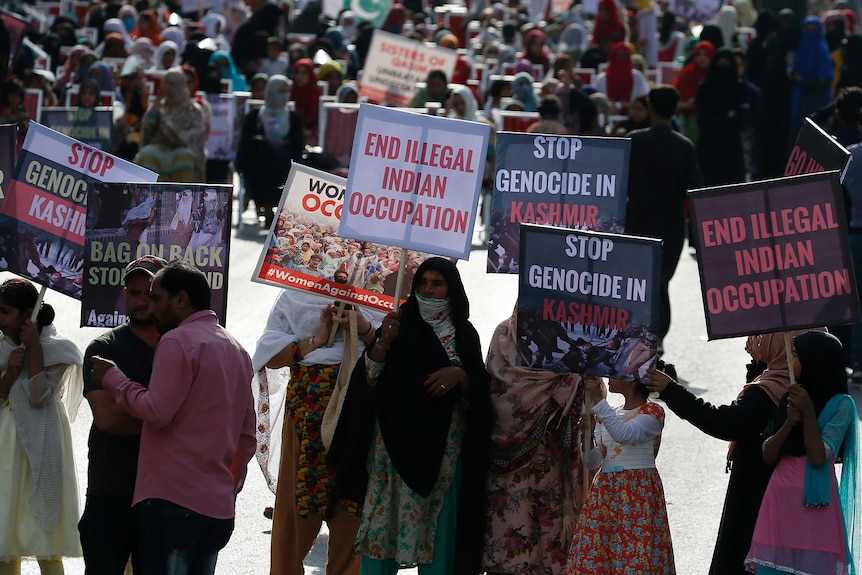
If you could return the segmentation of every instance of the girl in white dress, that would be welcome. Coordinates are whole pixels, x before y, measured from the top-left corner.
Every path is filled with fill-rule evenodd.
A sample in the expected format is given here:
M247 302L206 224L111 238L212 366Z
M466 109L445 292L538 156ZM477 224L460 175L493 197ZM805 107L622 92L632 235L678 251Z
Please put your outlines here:
M35 323L29 319L39 296L35 287L24 279L9 279L0 286L0 461L0 538L0 575L16 575L20 573L21 557L36 557L43 575L63 574L62 557L81 555L77 526L79 516L76 477L70 426L82 398L81 353L74 343L58 335L53 325L54 311L48 303L41 306ZM65 394L67 406L60 403Z

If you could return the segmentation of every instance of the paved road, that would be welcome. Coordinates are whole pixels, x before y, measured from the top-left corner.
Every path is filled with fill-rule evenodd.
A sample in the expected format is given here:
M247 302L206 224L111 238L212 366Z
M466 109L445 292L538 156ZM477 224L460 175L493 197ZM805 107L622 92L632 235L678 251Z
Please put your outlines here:
M727 444L703 435L668 411L661 451L657 461L665 488L678 575L701 575L707 572L722 507L727 478L724 467ZM695 394L713 403L729 403L738 393L744 380L744 366L747 360L741 339L707 342L696 261L685 252L671 286L673 313L672 328L665 341L666 360L675 364L682 380ZM230 285L227 327L251 353L279 288L249 282L263 243L264 235L252 226L233 238L230 262ZM257 465L252 460L245 489L238 497L236 527L232 540L220 555L217 573L221 575L267 575L269 567L270 523L261 513L273 500ZM459 263L471 304L472 319L486 348L493 330L513 309L517 296L517 277L484 274L486 251L476 248L469 261ZM100 331L93 328L78 328L79 302L49 292L48 299L58 310L57 328L84 348ZM86 478L86 440L91 421L90 411L84 406L73 428L80 494L83 501ZM324 574L326 534L324 532L306 562L306 575ZM67 559L67 574L83 575L83 562L79 559ZM26 575L39 573L35 562L26 561L22 572ZM611 396L611 404L621 403L621 398ZM861 394L857 389L854 393L859 403ZM245 215L247 223L251 221L251 212ZM401 573L416 573L415 568Z

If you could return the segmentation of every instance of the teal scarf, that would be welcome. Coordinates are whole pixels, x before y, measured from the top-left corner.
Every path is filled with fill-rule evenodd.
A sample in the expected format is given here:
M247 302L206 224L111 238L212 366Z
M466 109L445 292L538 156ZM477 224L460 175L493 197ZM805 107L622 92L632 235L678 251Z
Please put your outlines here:
M821 433L843 404L850 412L850 421L843 438L834 445L829 445L831 452L837 454L843 442L843 461L839 497L843 515L850 575L856 573L855 558L860 548L860 542L862 513L858 509L856 500L857 482L858 436L857 426L858 418L855 402L851 396L844 394L839 394L832 397L826 404L818 418L818 428ZM808 506L824 506L831 504L831 493L834 470L832 465L823 464L815 469L808 460L806 464L803 505Z

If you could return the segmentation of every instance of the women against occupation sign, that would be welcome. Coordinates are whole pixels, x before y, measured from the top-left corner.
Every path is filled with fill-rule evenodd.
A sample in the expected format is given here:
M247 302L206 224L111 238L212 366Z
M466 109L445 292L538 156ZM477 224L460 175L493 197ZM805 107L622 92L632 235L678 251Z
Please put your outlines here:
M432 70L438 69L444 71L447 78L451 78L457 61L457 53L449 49L425 46L423 43L379 30L375 30L369 50L359 87L360 94L372 100L396 106L406 106L416 92L416 83L425 82L428 74Z
M661 240L522 224L520 229L521 269L519 276L518 319L517 336L519 341L517 363L544 369L631 380L642 374L656 356L656 338L654 326L658 318L659 279Z
M385 311L393 310L397 275L400 264L400 248L345 238L338 235L339 224L342 213L346 179L293 162L279 206L276 218L251 279L257 282L329 296L342 301ZM401 301L409 297L414 271L430 255L410 250L408 254L405 280L402 286Z
M436 117L363 104L360 109L350 166L339 235L373 242L462 259L469 258L477 204L486 158L490 128L487 124Z
M89 146L37 123L31 122L8 192L2 200L0 211L0 261L5 260L9 271L78 299L82 296L84 254L90 192L95 182L154 182L159 177L156 173Z
M855 322L861 319L849 245L848 233L838 172L833 171L752 183L690 191L689 195L693 224L698 244L698 256L708 335L710 339Z
M497 138L496 168L490 233L488 237L488 272L518 273L519 224L537 224L574 229L584 229L622 234L624 225L631 143L629 139L543 135L500 132Z

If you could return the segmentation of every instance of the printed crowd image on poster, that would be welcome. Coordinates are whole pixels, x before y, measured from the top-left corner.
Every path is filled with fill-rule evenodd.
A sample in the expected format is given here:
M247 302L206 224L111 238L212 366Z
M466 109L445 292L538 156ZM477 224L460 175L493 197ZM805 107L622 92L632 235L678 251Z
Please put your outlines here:
M497 137L494 189L488 239L488 252L487 272L492 273L519 273L519 225L532 224L623 234L627 194L631 143L630 139L530 134L500 132Z
M656 361L659 284L661 249L660 240L530 225L522 225L520 241L522 266L519 275L516 364L555 371L629 380L639 379Z
M81 313L81 326L113 327L127 322L122 277L124 268L130 261L146 255L153 255L169 261L181 260L200 269L206 276L212 291L211 307L223 326L226 318L228 265L231 230L232 186L226 185L170 183L95 184L91 195L83 276L84 280Z
M268 237L252 279L257 282L330 296L336 299L378 310L391 311L394 303L397 275L402 248L340 237L338 233L346 182L343 178L293 162L278 210L278 216ZM402 286L401 301L408 297L416 270L430 254L408 249L407 265Z
M689 191L693 230L698 244L697 253L708 337L714 339L856 322L860 320L860 307L851 254L839 172L831 171L780 179Z
M0 208L0 268L26 278L77 299L82 299L84 279L85 238L93 216L90 194L95 183L109 181L156 181L156 173L94 148L32 121L8 188L3 186L4 194Z

